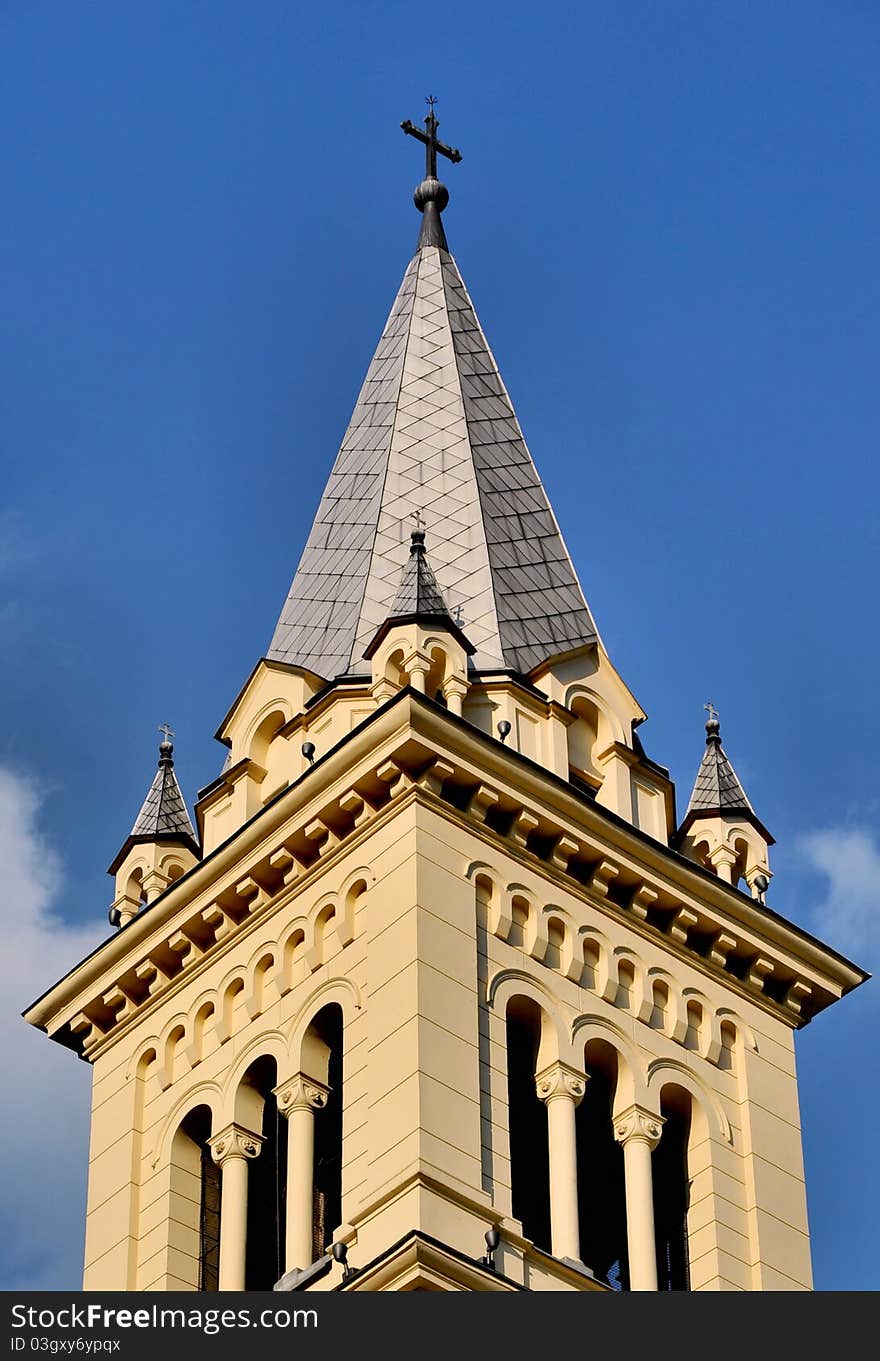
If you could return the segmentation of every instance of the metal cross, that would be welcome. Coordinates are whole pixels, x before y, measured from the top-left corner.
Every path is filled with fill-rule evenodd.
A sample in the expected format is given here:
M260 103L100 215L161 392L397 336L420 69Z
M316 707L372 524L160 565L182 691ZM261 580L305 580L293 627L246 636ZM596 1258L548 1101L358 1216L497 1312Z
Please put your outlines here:
M424 144L426 149L426 178L437 179L437 152L446 157L453 163L459 163L462 158L460 151L438 140L436 135L439 122L434 112L436 101L433 96L428 96L426 100L428 107L428 113L424 121L427 131L423 132L409 120L404 120L400 126L405 133L413 136Z
M168 724L164 723L163 725L159 725L158 731L163 734L164 740L166 742L170 742L170 739L175 736L175 734Z
M420 508L415 510L411 513L410 517L415 523L417 531L422 530L425 526L426 523L423 517L421 509Z
M709 721L712 722L718 721L718 712L713 703L710 701L704 705L704 709L709 713Z

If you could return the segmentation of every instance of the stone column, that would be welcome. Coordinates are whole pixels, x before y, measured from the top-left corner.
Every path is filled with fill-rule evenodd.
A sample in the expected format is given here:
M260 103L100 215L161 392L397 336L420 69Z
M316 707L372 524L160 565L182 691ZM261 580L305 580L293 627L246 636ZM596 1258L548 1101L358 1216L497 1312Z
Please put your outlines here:
M630 1290L635 1291L657 1291L656 1244L655 1240L651 1154L659 1141L664 1121L661 1117L637 1105L633 1105L614 1118L614 1134L624 1152Z
M233 1122L209 1141L213 1160L221 1167L221 1200L219 1290L241 1291L245 1290L245 1275L247 1235L248 1162L259 1154L264 1139Z
M442 692L447 702L449 712L461 718L463 711L463 701L468 691L468 685L466 681L456 676L449 676L442 685Z
M314 1113L326 1106L329 1094L327 1086L299 1072L287 1082L279 1085L274 1091L279 1111L288 1121L285 1263L286 1271L301 1270L311 1265L313 1258L314 1137Z
M737 858L735 852L726 845L719 845L709 854L708 858L718 877L729 884L733 884L733 873Z
M550 1201L552 1253L558 1258L580 1259L575 1109L585 1093L586 1075L561 1062L556 1062L536 1074L537 1096L547 1105L549 1156Z

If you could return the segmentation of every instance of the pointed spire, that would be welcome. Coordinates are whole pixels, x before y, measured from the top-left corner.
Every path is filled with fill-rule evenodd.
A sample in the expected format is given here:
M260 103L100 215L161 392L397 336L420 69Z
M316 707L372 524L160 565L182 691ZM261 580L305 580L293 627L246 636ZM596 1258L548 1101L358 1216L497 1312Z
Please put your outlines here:
M684 830L698 817L726 814L742 816L758 828L772 845L773 839L759 821L739 779L721 743L719 716L712 702L703 706L710 712L706 725L706 748L696 778L683 825Z
M431 520L431 559L440 588L449 597L468 601L468 635L475 647L474 668L527 674L543 663L599 641L596 627L511 402L457 266L440 237L428 239L445 200L438 188L419 186L425 213L421 243L407 270L361 390L267 653L268 659L302 667L327 680L365 673L365 650L393 605L400 559L399 525L419 506ZM427 134L407 123L403 129L426 144L429 170L438 153L457 160L461 154L437 142L434 112L426 118Z
M185 837L196 846L195 834L178 781L174 772L173 746L169 738L172 734L167 731L159 747L158 768L150 789L132 828L131 837L147 839L166 839L173 836Z
M125 843L109 869L112 875L134 844L158 841L165 841L188 846L195 855L199 856L199 846L186 804L174 771L173 748L170 738L173 734L167 724L159 728L164 735L159 747L158 767L148 792Z
M393 625L409 622L419 622L443 627L455 636L470 656L474 649L449 611L433 571L427 560L425 544L425 531L420 527L411 533L410 553L401 575L397 592L388 614L364 653L365 659L370 660ZM416 512L417 523L421 523L420 512Z
M742 786L721 744L719 718L712 703L706 705L710 715L706 725L706 748L698 772L687 810L688 814L696 812L753 812Z
M411 617L415 618L438 617L452 619L433 571L427 560L425 544L425 531L420 528L413 531L411 535L410 555L404 568L396 596L388 616L389 620Z

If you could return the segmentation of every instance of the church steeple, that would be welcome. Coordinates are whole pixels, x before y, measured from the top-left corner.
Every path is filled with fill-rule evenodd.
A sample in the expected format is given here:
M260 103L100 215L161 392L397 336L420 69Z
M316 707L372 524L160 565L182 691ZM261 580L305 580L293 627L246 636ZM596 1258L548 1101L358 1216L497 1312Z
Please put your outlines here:
M290 662L326 680L369 673L364 651L391 608L403 562L404 527L418 509L431 525L431 554L437 581L450 607L462 606L474 648L473 669L528 673L548 660L597 641L596 628L499 371L453 257L449 254L439 215L449 196L434 174L438 153L455 162L461 154L436 139L437 120L431 110L424 133L407 122L403 129L426 144L428 173L415 195L423 218L418 250L409 265L364 382L267 654L270 661Z

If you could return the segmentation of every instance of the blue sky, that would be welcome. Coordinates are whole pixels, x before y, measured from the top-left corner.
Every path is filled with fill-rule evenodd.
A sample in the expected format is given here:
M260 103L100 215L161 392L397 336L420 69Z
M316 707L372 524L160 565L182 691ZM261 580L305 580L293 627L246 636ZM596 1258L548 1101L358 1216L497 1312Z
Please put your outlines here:
M13 1015L105 929L111 885L104 872L136 813L154 767L157 723L169 720L177 732L177 770L190 801L223 759L212 734L269 637L374 344L417 236L411 189L421 175L420 151L397 127L437 94L443 136L463 149L463 163L443 170L453 196L445 224L613 659L651 716L641 733L651 755L671 768L683 806L702 750L704 700L718 704L726 746L760 815L776 836L772 906L874 968L880 952L877 645L878 179L880 12L869 0L531 4L295 3L291 0L0 4L2 161L0 383L0 619L4 660L0 676L0 879L6 954L2 1046L12 1101L1 1137L20 1173L2 1194L13 1230L0 1241L0 1279L7 1284L76 1285L81 1247L86 1069L16 1023ZM873 983L813 1023L798 1040L816 1286L877 1288L877 1222L875 1044L880 1008Z

